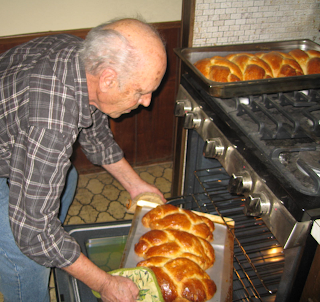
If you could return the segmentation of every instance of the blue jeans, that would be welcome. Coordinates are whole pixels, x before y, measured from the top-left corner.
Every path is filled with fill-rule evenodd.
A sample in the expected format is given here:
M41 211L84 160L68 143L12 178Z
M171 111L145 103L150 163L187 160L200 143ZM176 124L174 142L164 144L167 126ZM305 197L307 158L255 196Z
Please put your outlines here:
M48 288L50 269L38 264L23 254L15 243L9 223L8 210L9 190L6 178L0 178L0 228L1 232L0 239L0 292L3 294L5 302L48 302L50 301ZM59 218L63 224L69 207L73 200L76 188L78 176L76 169L72 166L68 173L65 189L61 198L61 204Z

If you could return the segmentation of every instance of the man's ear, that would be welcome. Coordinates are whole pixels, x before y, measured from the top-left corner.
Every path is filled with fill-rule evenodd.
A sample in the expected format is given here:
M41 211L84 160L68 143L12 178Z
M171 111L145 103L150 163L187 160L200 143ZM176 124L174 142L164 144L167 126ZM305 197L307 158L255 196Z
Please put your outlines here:
M114 70L110 68L105 68L101 73L99 79L99 83L100 89L102 92L106 92L109 89L116 85L117 79L117 74Z

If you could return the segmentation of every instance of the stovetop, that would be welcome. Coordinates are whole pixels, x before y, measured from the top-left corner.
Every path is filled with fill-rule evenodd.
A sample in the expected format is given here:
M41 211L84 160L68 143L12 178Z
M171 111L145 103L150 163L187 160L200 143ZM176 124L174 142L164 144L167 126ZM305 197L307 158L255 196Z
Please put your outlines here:
M319 217L320 213L320 95L320 89L257 95L245 97L235 97L227 99L217 98L209 95L188 75L183 75L182 83L186 80L197 92L212 112L214 121L223 128L229 128L229 133L237 146L238 151L242 152L247 161L258 170L264 169L264 165L269 172L267 177L265 171L261 171L274 190L278 190L284 203L288 203L286 207L293 207L292 211L309 211L308 214L313 217ZM291 199L298 205L297 209L289 204Z
M253 96L246 98L221 99L215 98L214 100L237 125L243 132L273 164L276 169L299 191L304 194L314 196L320 196L320 130L319 126L320 112L320 91L311 90L310 91Z

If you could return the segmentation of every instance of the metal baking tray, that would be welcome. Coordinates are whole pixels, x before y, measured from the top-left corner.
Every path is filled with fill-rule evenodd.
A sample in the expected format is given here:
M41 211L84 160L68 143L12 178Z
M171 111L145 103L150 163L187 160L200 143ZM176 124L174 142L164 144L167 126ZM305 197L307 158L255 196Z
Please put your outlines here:
M311 50L311 49L320 51L320 45L310 40L293 40L273 42L269 42L245 44L240 44L206 47L175 48L174 51L184 64L185 71L190 74L207 93L214 97L229 98L239 96L243 96L299 90L320 88L320 74L299 76L282 78L267 79L250 81L244 81L229 83L214 82L206 78L193 64L201 59L208 58L215 56L225 56L232 53L238 53L243 52L252 53L274 51L288 52L294 49Z
M208 302L225 302L232 301L233 271L233 252L234 240L227 228L227 226L223 224L215 223L214 238L212 245L215 251L215 262L213 266L205 271L215 283L218 289L212 299L208 300ZM120 267L127 268L136 267L136 263L144 259L137 256L134 251L135 244L138 242L141 236L151 230L142 226L141 219L146 213L151 210L151 207L145 206L139 206L138 203L134 216L127 240L120 266ZM213 216L215 215L206 215L206 217ZM203 213L197 213L200 215Z

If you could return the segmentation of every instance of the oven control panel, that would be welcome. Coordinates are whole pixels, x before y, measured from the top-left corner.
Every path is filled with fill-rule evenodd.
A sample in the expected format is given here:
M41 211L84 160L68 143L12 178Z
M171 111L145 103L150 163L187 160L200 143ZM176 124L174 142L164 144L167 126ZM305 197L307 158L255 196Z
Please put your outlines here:
M205 142L203 152L204 157L217 159L230 176L228 188L231 193L245 196L245 202L244 211L247 216L258 216L262 218L271 231L282 245L286 248L292 247L301 244L307 233L310 222L297 222L291 214L265 183L246 161L237 150L237 146L233 145L215 124L212 118L204 110L200 100L195 100L182 85L180 85L175 106L175 115L184 118L184 126L187 129L196 131Z

